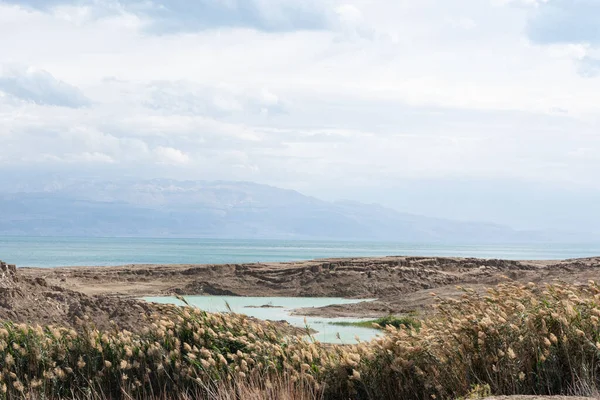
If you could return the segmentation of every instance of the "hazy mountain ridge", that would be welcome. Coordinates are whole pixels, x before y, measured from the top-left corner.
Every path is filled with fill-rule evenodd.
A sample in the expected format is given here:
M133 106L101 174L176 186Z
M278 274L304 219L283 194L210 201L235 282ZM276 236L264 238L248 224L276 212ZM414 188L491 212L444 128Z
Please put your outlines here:
M0 234L42 235L208 237L221 238L322 239L383 240L409 242L502 243L547 240L547 234L518 232L508 227L487 223L454 221L401 213L375 204L364 204L350 201L328 202L303 195L295 191L247 182L203 181L180 181L157 179L148 181L96 182L72 182L64 184L50 183L41 190L0 194Z

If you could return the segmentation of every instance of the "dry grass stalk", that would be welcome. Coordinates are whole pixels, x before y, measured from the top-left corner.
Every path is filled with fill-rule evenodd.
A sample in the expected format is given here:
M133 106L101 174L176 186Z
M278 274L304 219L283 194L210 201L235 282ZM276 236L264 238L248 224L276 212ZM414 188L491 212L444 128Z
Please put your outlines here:
M541 287L536 285L502 284L483 295L467 290L459 300L438 300L436 313L416 327L386 327L386 335L373 341L349 346L334 346L282 335L273 324L256 322L236 313L211 314L189 307L165 306L160 314L149 318L147 330L137 333L125 331L100 332L84 320L79 330L6 323L0 329L0 398L59 399L216 399L287 399L291 400L328 399L447 399L463 397L481 390L499 395L522 394L595 394L599 386L600 330L600 287L591 281L587 286L580 287L558 284Z

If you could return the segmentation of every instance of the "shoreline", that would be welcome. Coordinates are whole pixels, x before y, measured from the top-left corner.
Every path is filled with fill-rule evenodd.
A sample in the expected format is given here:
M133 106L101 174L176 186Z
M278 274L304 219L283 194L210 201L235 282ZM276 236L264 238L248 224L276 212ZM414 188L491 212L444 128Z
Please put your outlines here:
M388 256L384 257L333 258L305 261L274 262L239 264L137 264L118 266L63 267L45 268L18 267L18 274L29 279L43 279L47 284L89 296L134 301L142 297L181 295L213 295L279 297L338 297L356 299L377 299L373 301L295 310L295 315L330 317L376 318L387 315L428 314L433 292L448 298L460 295L457 284L480 292L507 279L522 282L548 282L560 280L572 283L584 283L591 279L600 279L600 257L562 260L525 260L521 261L492 259L445 257Z

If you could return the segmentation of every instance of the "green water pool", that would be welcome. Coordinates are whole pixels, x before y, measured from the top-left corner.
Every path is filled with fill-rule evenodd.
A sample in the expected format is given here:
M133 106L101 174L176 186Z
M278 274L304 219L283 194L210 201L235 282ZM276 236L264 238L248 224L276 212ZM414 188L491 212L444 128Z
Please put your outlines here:
M243 314L265 320L278 321L284 320L297 327L303 327L307 326L319 332L312 336L323 343L356 343L356 337L363 341L367 341L382 333L375 329L351 326L343 326L333 325L332 322L353 321L361 321L361 318L339 318L305 317L291 314L294 309L342 304L351 304L370 300L335 298L275 297L246 297L224 296L184 296L185 300L191 305L199 308L208 312L228 312L228 304L233 312ZM183 305L181 301L174 297L147 297L143 299L150 302ZM260 308L265 305L272 307Z

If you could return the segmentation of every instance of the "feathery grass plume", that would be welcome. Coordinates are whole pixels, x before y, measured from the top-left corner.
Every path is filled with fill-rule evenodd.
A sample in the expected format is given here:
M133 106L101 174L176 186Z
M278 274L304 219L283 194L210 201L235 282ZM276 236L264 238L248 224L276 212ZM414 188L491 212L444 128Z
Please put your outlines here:
M255 321L236 313L212 314L186 306L166 306L149 318L147 329L139 332L115 331L99 332L84 318L78 332L71 329L2 323L0 329L0 398L62 399L66 398L159 399L213 398L218 399L358 399L401 398L410 400L459 398L472 395L474 388L497 395L526 394L568 394L577 390L589 392L600 385L600 333L597 320L600 315L600 290L595 283L587 286L572 286L558 283L541 287L534 284L502 283L483 294L465 289L460 299L436 298L436 312L415 324L388 325L380 336L371 341L347 345L322 344L312 338L284 336L273 323Z

